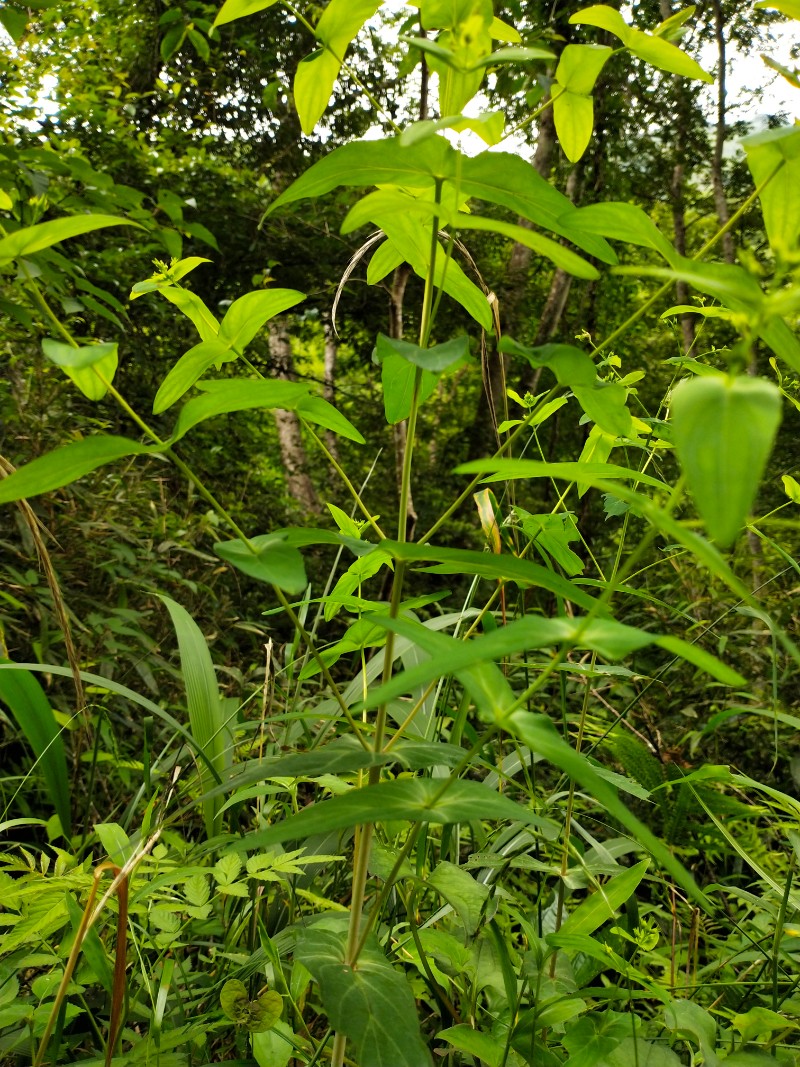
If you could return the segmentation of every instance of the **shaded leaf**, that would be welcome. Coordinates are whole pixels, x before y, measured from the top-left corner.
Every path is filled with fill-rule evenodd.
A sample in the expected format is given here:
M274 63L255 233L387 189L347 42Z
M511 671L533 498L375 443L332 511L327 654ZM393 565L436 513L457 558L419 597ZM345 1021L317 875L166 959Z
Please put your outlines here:
M145 446L125 437L98 434L52 451L21 467L0 482L0 504L35 496L70 484L84 475L118 459L128 456L152 453L158 450Z

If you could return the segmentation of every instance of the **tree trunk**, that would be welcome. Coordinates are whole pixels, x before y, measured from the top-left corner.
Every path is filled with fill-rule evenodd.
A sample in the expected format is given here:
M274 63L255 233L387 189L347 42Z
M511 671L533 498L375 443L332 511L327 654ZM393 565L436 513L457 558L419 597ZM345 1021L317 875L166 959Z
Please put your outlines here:
M323 324L324 336L324 376L323 395L325 400L333 406L335 403L335 386L338 349L336 338L330 319L326 316ZM331 454L336 461L340 461L338 449L338 436L332 431L326 430L325 435L326 444Z
M319 514L320 506L317 495L308 473L308 459L302 439L300 421L296 412L276 408L274 415L277 426L282 465L286 475L287 493L301 510ZM285 325L273 319L269 324L269 335L272 364L276 377L285 380L293 380L294 372L289 335Z
M721 0L712 0L715 33L718 55L717 112L714 149L712 163L712 181L716 213L721 226L725 226L730 221L730 213L724 187L723 174L723 151L727 134L726 113L726 44L724 32L724 21ZM722 240L723 258L726 264L735 264L735 246L731 232L725 232Z

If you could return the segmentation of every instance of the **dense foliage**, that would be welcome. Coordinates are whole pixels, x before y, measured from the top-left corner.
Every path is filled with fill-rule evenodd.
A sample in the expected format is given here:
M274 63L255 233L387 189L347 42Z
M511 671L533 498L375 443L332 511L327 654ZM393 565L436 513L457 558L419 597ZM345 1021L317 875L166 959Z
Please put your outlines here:
M799 486L795 439L800 396L800 129L782 115L739 127L725 85L732 58L759 50L790 93L800 76L770 56L771 32L798 26L798 0L719 0L673 12L670 0L604 5L425 0L401 12L372 0L336 0L302 9L287 0L15 0L0 9L5 91L0 103L0 328L6 371L0 382L0 704L4 851L0 857L0 1063L413 1067L446 1065L628 1067L800 1065L797 739L800 649L795 641Z

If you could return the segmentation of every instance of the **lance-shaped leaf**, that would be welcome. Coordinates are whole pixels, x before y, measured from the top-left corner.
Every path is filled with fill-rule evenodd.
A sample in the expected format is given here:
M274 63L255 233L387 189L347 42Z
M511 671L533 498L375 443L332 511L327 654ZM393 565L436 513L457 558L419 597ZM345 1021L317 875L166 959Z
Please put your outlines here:
M225 0L214 21L214 27L219 26L261 11L271 7L278 0Z
M218 339L239 353L249 344L266 322L305 299L305 294L296 290L288 289L270 289L248 293L234 301L229 307L220 325Z
M382 359L391 354L396 354L409 363L438 374L469 357L469 339L465 334L438 345L425 349L405 341L391 338L379 332L377 336L376 349L378 357Z
M671 264L675 258L675 249L646 213L637 205L618 202L608 202L588 205L580 208L566 217L567 222L572 220L582 227L586 232L656 250Z
M278 380L207 380L198 384L206 393L189 401L181 408L170 442L174 443L179 440L196 425L217 415L251 409L299 409L306 399L313 399L315 403L306 405L304 412L308 420L317 422L326 417L351 439L363 444L363 438L347 419L321 398L309 398L308 385Z
M359 824L391 821L428 822L444 825L474 821L503 820L535 825L540 821L539 816L479 782L462 780L453 781L444 792L441 779L417 778L388 781L352 790L331 800L314 803L263 831L259 831L241 838L241 845L248 850L350 828Z
M67 375L88 399L98 401L105 396L117 370L118 362L118 343L101 343L77 347L47 338L42 340L42 348L45 355L51 362L61 367Z
M380 141L359 141L336 149L306 171L269 206L267 216L279 207L304 199L319 197L338 187L396 186L408 190L432 191L438 180L450 187L461 200L473 197L503 206L543 228L565 237L588 253L607 263L616 263L616 256L606 241L595 234L583 232L577 219L577 211L568 199L540 176L529 163L509 153L484 153L475 157L467 157L453 149L443 138L435 136L407 145L402 144L400 136Z
M606 30L619 38L625 47L649 64L668 72L710 83L714 80L694 59L662 37L649 34L626 23L619 11L606 5L596 5L580 11L570 17L569 21L573 24L594 26Z
M0 482L0 504L36 496L70 484L84 475L120 458L156 452L156 448L149 448L125 437L99 434L52 451L21 467Z
M184 608L165 595L159 595L170 614L177 638L191 734L196 747L205 754L206 760L199 763L201 787L204 795L231 765L233 744L232 732L225 716L225 706L222 701L212 660L204 636L194 620ZM209 838L221 830L221 798L214 796L203 798L203 811L206 833Z
M216 338L195 345L185 353L168 373L160 385L153 402L153 414L162 413L183 396L205 372L214 364L218 365L231 359L234 355L227 344Z
M742 140L748 163L755 185L762 188L760 196L764 221L771 248L778 256L787 259L796 251L800 234L800 128L794 126L764 131Z
M0 659L7 669L0 671L0 699L9 709L36 757L42 781L60 821L63 832L68 836L71 832L71 810L70 789L65 750L60 729L46 694L35 677L26 670L14 668L8 659Z
M426 569L436 573L476 574L491 580L512 581L522 586L529 585L546 589L554 594L589 610L598 608L597 600L565 578L550 569L506 553L486 553L391 541L387 539L380 542L376 549L396 560L413 561L429 561L433 564Z
M684 380L675 389L672 400L672 422L675 445L693 498L710 536L723 548L730 547L742 529L755 498L781 419L781 393L777 386L764 379L742 376L734 378L714 375Z
M560 142L568 159L573 163L582 157L589 143L593 128L593 105L592 94L596 81L613 50L606 46L568 44L561 53L555 76L556 86L552 93L554 121Z
M329 0L315 29L315 35L322 47L303 60L297 67L294 84L294 100L303 133L310 134L326 109L345 54L351 42L367 20L373 16L380 6L380 0Z
M93 214L67 217L23 228L0 239L0 266L22 256L30 255L69 238L81 235L103 228L122 225L142 227L131 220L107 215Z
M771 9L779 11L783 14L790 18L800 20L800 0L759 0L755 5L755 9Z
M296 957L308 970L319 987L320 995L331 1027L346 1036L353 1043L354 1061L363 1067L431 1067L431 1056L420 1035L419 1020L412 991L403 971L394 967L387 961L374 937L370 935L359 957L357 968L346 964L347 936L345 930L332 930L316 926L303 931L296 947Z

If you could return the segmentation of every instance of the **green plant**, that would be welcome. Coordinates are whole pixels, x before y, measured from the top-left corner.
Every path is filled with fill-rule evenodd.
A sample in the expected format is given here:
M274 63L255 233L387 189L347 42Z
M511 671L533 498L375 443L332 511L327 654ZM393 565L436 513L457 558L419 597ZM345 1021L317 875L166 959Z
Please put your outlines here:
M463 115L490 67L557 60L546 47L527 45L480 0L453 8L428 0L420 8L421 35L402 38L439 76L439 121L423 120L381 141L357 141L331 150L279 194L264 217L339 190L375 188L350 207L341 230L380 229L368 279L377 283L405 262L423 283L415 344L391 330L374 343L388 424L405 424L395 535L319 434L328 430L357 445L365 439L348 417L303 382L268 377L250 354L261 330L304 300L299 290L269 287L237 297L219 318L185 280L207 259L177 256L132 288L136 301L163 299L188 320L199 338L164 375L146 415L118 385L118 346L64 321L29 260L65 241L128 220L85 213L18 227L0 239L0 257L19 266L16 295L48 330L41 351L92 403L113 400L139 436L95 432L40 456L0 480L0 502L11 503L57 490L116 461L157 455L170 463L213 513L216 558L267 589L288 622L288 641L269 656L262 686L236 700L223 697L204 633L186 609L162 595L177 635L182 675L181 720L115 681L81 671L82 685L123 696L164 725L165 748L141 762L142 788L127 800L123 821L104 820L72 839L63 741L29 664L0 663L0 693L32 745L60 820L39 860L23 847L4 864L10 934L0 939L5 983L20 991L30 969L47 968L0 1017L5 1053L19 1058L32 1040L34 1059L114 1060L176 1062L250 1055L259 1063L423 1067L439 1052L455 1063L596 1065L796 1062L794 861L781 851L799 807L789 794L726 767L669 762L635 725L647 692L683 670L687 689L756 705L756 694L721 628L730 606L681 637L695 604L673 606L648 586L651 568L690 561L717 594L769 628L773 660L796 672L800 651L725 554L744 530L769 528L773 515L750 518L778 430L785 385L745 373L756 343L798 371L798 130L775 130L746 144L756 189L691 259L677 250L641 208L613 201L579 209L517 156L495 151L469 156L439 134L473 128L491 145L500 139L497 119ZM461 266L465 239L478 231L515 240L565 272L592 282L618 259L610 240L654 252L664 264L617 268L665 283L599 343L527 345L500 334L493 302ZM335 525L248 531L225 497L198 470L187 436L212 418L275 409L292 412L341 480L341 503L328 505ZM441 331L447 298L507 357L544 378L545 392L508 396L521 410L501 423L495 455L459 466L467 482L416 537L412 493L424 406L469 370L474 345L463 331ZM616 50L683 77L709 78L671 39L693 8L646 32L598 4L570 20L614 34L622 46L570 43L560 54L548 100L566 156L578 161L591 137L595 82ZM716 302L669 309L725 320L739 337L724 353L725 371L685 352L657 409L640 400L644 367L622 376L613 348L677 279ZM370 95L346 61L347 45L376 8L332 0L314 28L288 4L321 46L298 69L293 98L306 133L321 120L340 70ZM744 267L705 259L757 199L762 204L773 269L766 285ZM115 973L92 910L99 875L87 850L107 854L128 897L120 899ZM549 460L542 434L569 412L591 425L577 459ZM213 27L175 18L163 40L165 62L187 41L205 58ZM590 489L602 493L615 533L587 544L579 511ZM487 550L448 544L448 525L474 502ZM321 594L309 581L304 549L337 553ZM268 7L262 0L226 0L216 27ZM746 831L756 817L768 827L767 845ZM126 926L136 963L125 980ZM31 958L24 941L35 928L42 949ZM555 504L543 506L539 485L554 486ZM457 593L441 590L438 575L458 583ZM353 856L349 878L339 852Z

